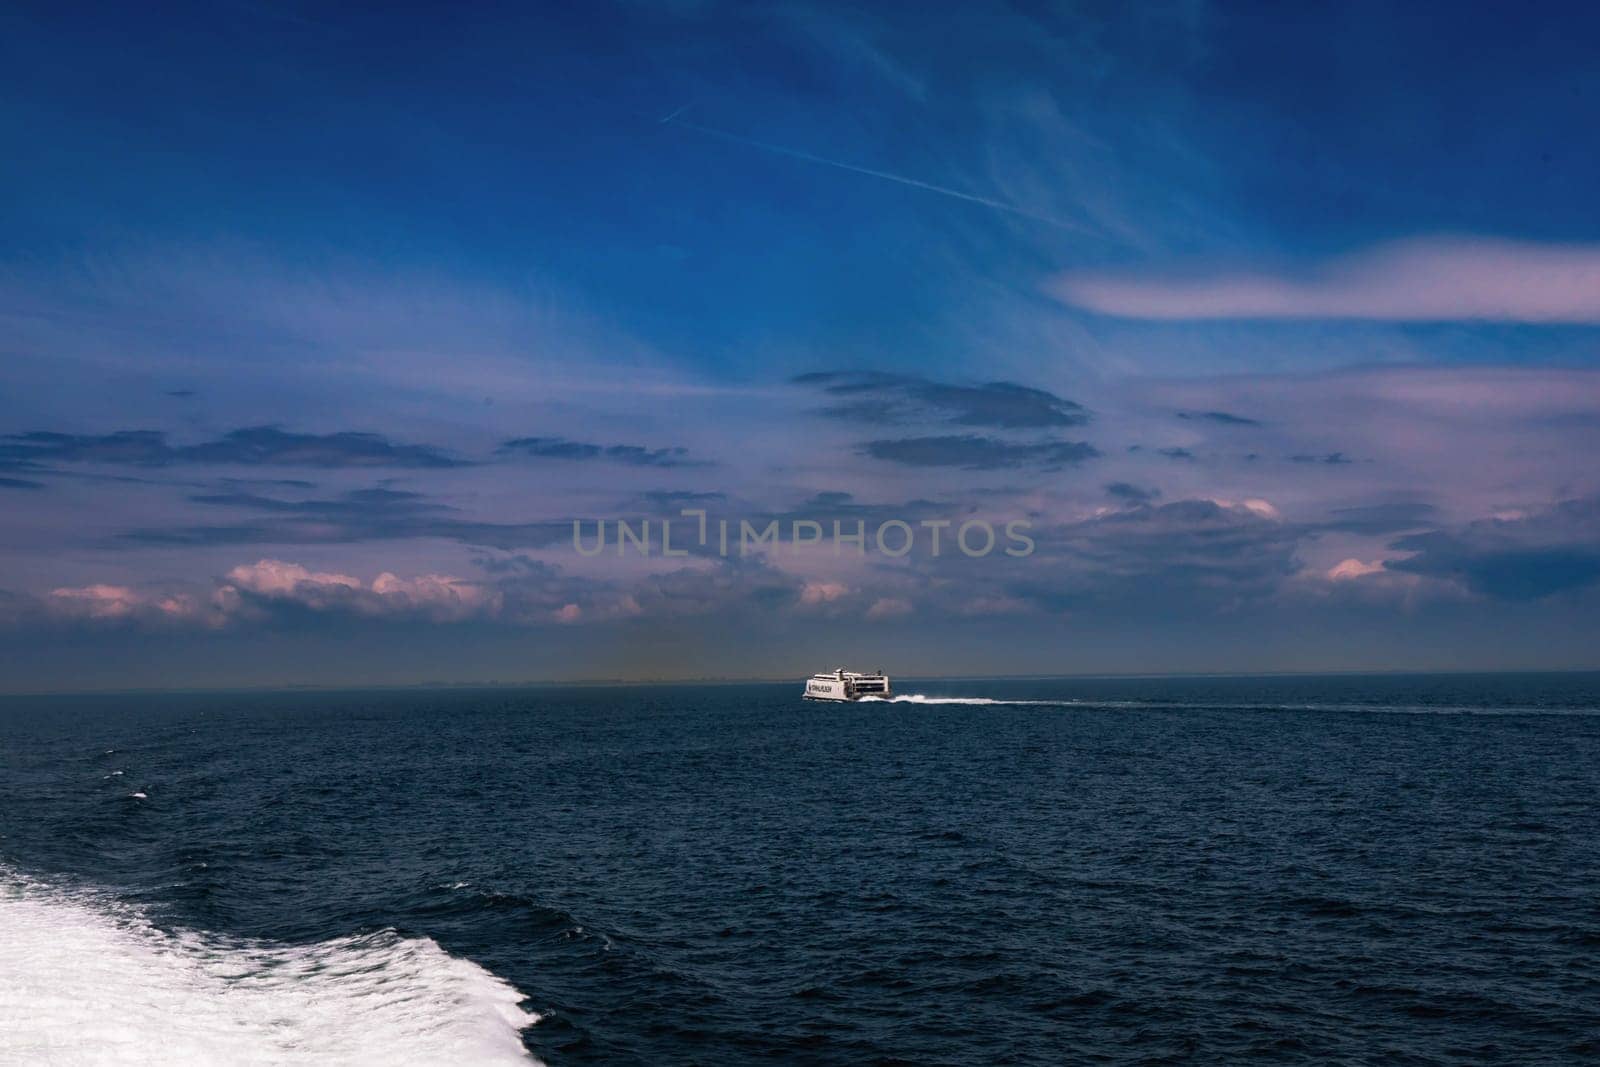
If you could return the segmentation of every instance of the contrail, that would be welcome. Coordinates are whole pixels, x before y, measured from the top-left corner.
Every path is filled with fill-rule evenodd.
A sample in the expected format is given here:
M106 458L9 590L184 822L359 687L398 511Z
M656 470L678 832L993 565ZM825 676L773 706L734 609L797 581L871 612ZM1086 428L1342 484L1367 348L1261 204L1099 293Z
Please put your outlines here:
M672 122L686 111L692 106L692 102L682 105L658 121L660 125L665 125Z
M1087 233L1084 226L1026 210L1007 202L938 185L910 177L829 158L684 120L678 116L690 105L685 105L660 120L660 124L678 127L730 142L740 144L787 157L896 183L987 207L1055 227Z

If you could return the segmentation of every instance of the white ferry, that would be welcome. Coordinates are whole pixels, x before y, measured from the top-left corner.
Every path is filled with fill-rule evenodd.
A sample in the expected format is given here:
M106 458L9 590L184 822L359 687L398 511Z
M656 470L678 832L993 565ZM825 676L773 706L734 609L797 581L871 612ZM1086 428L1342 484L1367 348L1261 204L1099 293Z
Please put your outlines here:
M849 671L839 668L832 672L816 674L806 682L804 694L805 699L841 701L855 701L867 696L887 698L891 696L890 680L881 670L873 673L864 673Z

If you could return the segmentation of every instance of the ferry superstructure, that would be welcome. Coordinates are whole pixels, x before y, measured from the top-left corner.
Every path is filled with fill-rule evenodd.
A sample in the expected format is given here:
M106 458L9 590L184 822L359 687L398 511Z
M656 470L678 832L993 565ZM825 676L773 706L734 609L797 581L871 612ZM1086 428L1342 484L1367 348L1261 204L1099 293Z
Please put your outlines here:
M805 699L837 701L854 701L869 696L887 698L892 695L890 681L887 675L880 671L870 673L856 672L839 668L832 672L820 673L807 680L804 693Z

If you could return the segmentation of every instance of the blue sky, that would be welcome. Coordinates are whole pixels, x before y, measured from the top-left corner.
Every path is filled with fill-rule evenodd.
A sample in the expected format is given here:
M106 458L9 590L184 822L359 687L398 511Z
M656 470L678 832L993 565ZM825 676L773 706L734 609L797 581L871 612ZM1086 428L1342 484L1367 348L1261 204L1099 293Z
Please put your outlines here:
M0 656L6 688L796 673L859 656L903 671L1046 672L1593 666L1600 576L1600 256L1597 17L1579 5L863 5L691 3L325 9L266 3L90 13L24 5L0 14L0 130L15 149L0 177ZM742 560L581 558L560 534L575 519L668 517L687 501L729 518L1028 520L1039 550L1027 559L854 558L796 548Z

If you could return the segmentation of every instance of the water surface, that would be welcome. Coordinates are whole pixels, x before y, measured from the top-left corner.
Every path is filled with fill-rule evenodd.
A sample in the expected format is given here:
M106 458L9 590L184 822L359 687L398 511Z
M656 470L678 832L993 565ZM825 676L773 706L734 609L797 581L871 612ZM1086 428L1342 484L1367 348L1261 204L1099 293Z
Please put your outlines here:
M1191 1057L1200 1061L1581 1062L1600 1054L1600 675L897 682L914 699L849 705L803 703L794 685L8 698L0 708L0 1061L439 1062L655 1063L1096 1063Z

